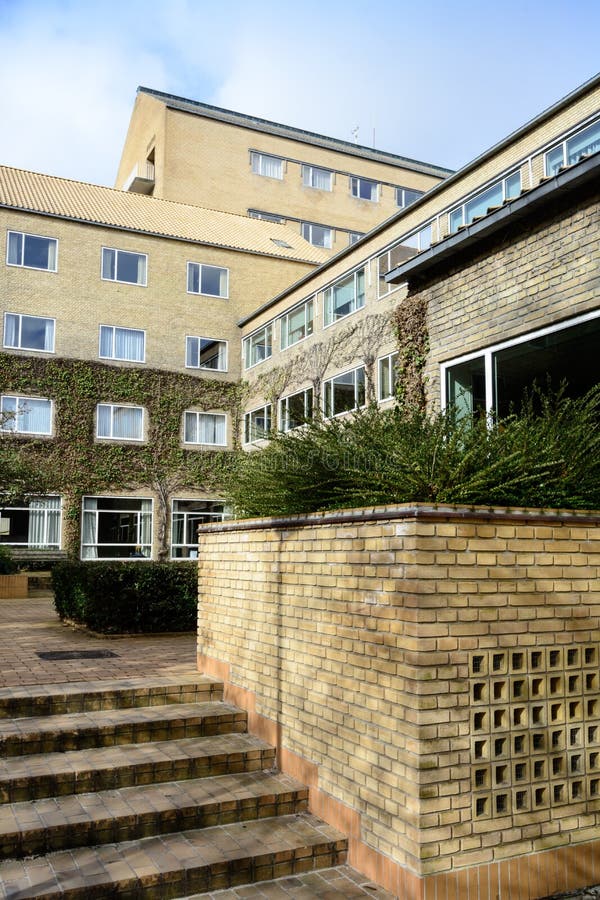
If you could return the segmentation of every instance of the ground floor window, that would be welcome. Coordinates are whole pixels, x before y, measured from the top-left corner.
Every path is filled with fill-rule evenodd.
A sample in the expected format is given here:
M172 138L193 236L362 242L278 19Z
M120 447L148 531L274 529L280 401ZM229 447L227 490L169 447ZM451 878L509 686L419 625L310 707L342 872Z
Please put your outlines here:
M600 313L594 313L532 333L444 365L442 383L445 389L444 404L455 404L459 413L476 415L494 409L501 416L507 415L513 405L518 408L525 390L537 383L543 390L548 385L555 391L564 383L569 394L574 396L583 394L600 380L598 365L598 348L600 344Z
M0 531L0 542L7 545L25 547L33 549L60 549L61 533L61 496L31 497L11 507L0 509L0 517L2 524Z
M324 383L324 411L326 417L331 417L357 409L365 404L365 367L358 367L357 369L335 376Z
M171 558L196 558L198 554L198 548L197 529L200 524L223 520L225 507L223 501L215 500L200 500L178 499L172 501L172 523Z
M152 551L152 500L148 498L116 497L85 497L83 501L82 544L81 559L122 559L141 555L151 559Z

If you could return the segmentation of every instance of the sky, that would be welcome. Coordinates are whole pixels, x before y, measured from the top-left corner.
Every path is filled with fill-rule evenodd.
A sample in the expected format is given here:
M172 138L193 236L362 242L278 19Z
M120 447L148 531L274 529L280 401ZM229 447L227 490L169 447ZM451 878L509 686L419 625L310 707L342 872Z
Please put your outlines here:
M600 4L595 0L503 0L452 0L296 0L57 0L0 0L0 164L113 186L137 87L141 85L260 117L454 169L459 168L600 71Z

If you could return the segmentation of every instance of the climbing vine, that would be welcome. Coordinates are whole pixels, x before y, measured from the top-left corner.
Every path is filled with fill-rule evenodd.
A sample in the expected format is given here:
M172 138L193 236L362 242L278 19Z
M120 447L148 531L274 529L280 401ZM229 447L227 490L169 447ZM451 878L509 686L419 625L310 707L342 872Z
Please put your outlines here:
M150 486L157 494L161 558L167 554L166 518L170 493L186 488L210 492L219 490L233 454L224 450L196 450L182 447L183 412L187 409L228 412L235 448L239 431L241 389L240 384L213 380L162 370L118 367L91 361L29 357L0 354L0 392L48 398L54 402L54 431L52 439L19 437L19 444L27 449L28 456L47 472L52 489L63 494L66 525L66 548L73 553L77 550L82 494L109 490L132 490ZM100 402L140 405L146 410L147 439L140 445L100 441L95 438L96 405Z
M413 407L422 411L426 408L425 378L423 374L429 351L429 336L427 324L427 301L421 294L407 297L399 306L393 314L392 323L395 330L398 344L397 385L396 393L399 404Z

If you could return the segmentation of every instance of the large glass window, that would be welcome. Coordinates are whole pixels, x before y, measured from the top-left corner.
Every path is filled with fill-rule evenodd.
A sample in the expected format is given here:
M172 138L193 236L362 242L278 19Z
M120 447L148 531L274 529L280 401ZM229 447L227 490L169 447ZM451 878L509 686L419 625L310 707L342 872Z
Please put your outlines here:
M24 233L9 231L7 243L7 265L9 265L57 272L57 255L58 243L57 239Z
M555 147L545 155L545 171L547 176L554 176L562 166L576 164L582 157L598 152L600 148L600 119Z
M225 446L227 442L226 427L226 414L207 413L192 411L186 411L184 415L184 441L188 444L199 444Z
M144 417L144 411L141 407L106 404L97 404L97 438L143 441Z
M313 415L313 390L312 387L283 398L280 402L280 406L279 427L281 431L286 432L298 427L311 420Z
M101 325L100 329L99 344L99 354L100 358L139 362L145 362L145 334L144 330Z
M379 196L379 186L377 182L363 178L351 176L350 179L350 185L351 195L356 198L376 202Z
M186 367L191 368L205 369L215 371L227 371L227 342L198 336L186 336Z
M302 340L309 335L313 333L313 313L314 305L312 297L304 303L285 314L280 321L280 329L281 349L285 349L290 346Z
M333 173L328 170L308 165L303 165L302 170L303 186L328 191L332 191L333 177Z
M196 558L198 554L198 546L197 529L200 524L222 521L224 517L225 505L223 501L214 500L175 499L172 504L171 558Z
M147 282L147 255L133 252L109 248L102 248L102 279L145 286Z
M245 368L249 368L269 358L272 354L272 325L269 324L243 340L244 358Z
M282 180L284 172L284 162L281 158L253 151L251 154L251 165L253 173L263 176Z
M323 305L324 325L327 326L364 306L365 300L365 269L362 268L334 284L323 292Z
M324 383L324 411L327 418L358 409L365 404L365 367L359 367L351 371L338 375Z
M272 412L271 403L251 411L245 414L244 419L244 443L251 443L268 438L272 425Z
M151 498L99 497L83 497L82 545L81 559L119 559L142 555L151 559L152 551L152 502Z
M331 249L333 242L333 229L328 227L309 223L302 223L302 234L303 238L315 246Z
M378 399L381 401L393 398L395 396L395 392L397 381L397 372L398 354L397 352L378 359Z
M32 350L54 352L55 319L11 313L5 313L4 320L4 347L13 349Z
M519 170L507 176L476 195L460 206L450 212L449 217L449 231L454 234L460 226L472 223L474 219L487 214L489 209L503 205L504 201L517 197L521 190L521 175Z
M432 236L432 226L428 225L413 233L404 237L397 243L378 257L378 296L381 297L388 293L397 286L385 281L385 275L418 253L427 249L431 246Z
M61 540L61 496L40 496L30 497L10 507L0 509L0 517L5 523L8 519L8 530L0 530L0 542L13 546L19 546L35 549L59 549Z
M206 295L227 298L228 296L228 291L229 269L210 265L188 262L187 275L187 289L188 293L202 294Z
M19 434L44 435L50 435L52 431L52 402L48 399L3 395L0 399L0 430Z

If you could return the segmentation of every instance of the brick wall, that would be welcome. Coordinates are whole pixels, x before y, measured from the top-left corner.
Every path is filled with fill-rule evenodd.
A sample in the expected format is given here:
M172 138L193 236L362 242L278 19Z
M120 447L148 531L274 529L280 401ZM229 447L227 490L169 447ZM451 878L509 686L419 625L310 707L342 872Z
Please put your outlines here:
M207 526L200 531L198 667L225 677L228 697L249 709L252 729L277 743L280 765L310 782L312 808L350 833L352 863L403 898L472 897L526 900L600 879L600 767L600 516L429 508L419 505Z

